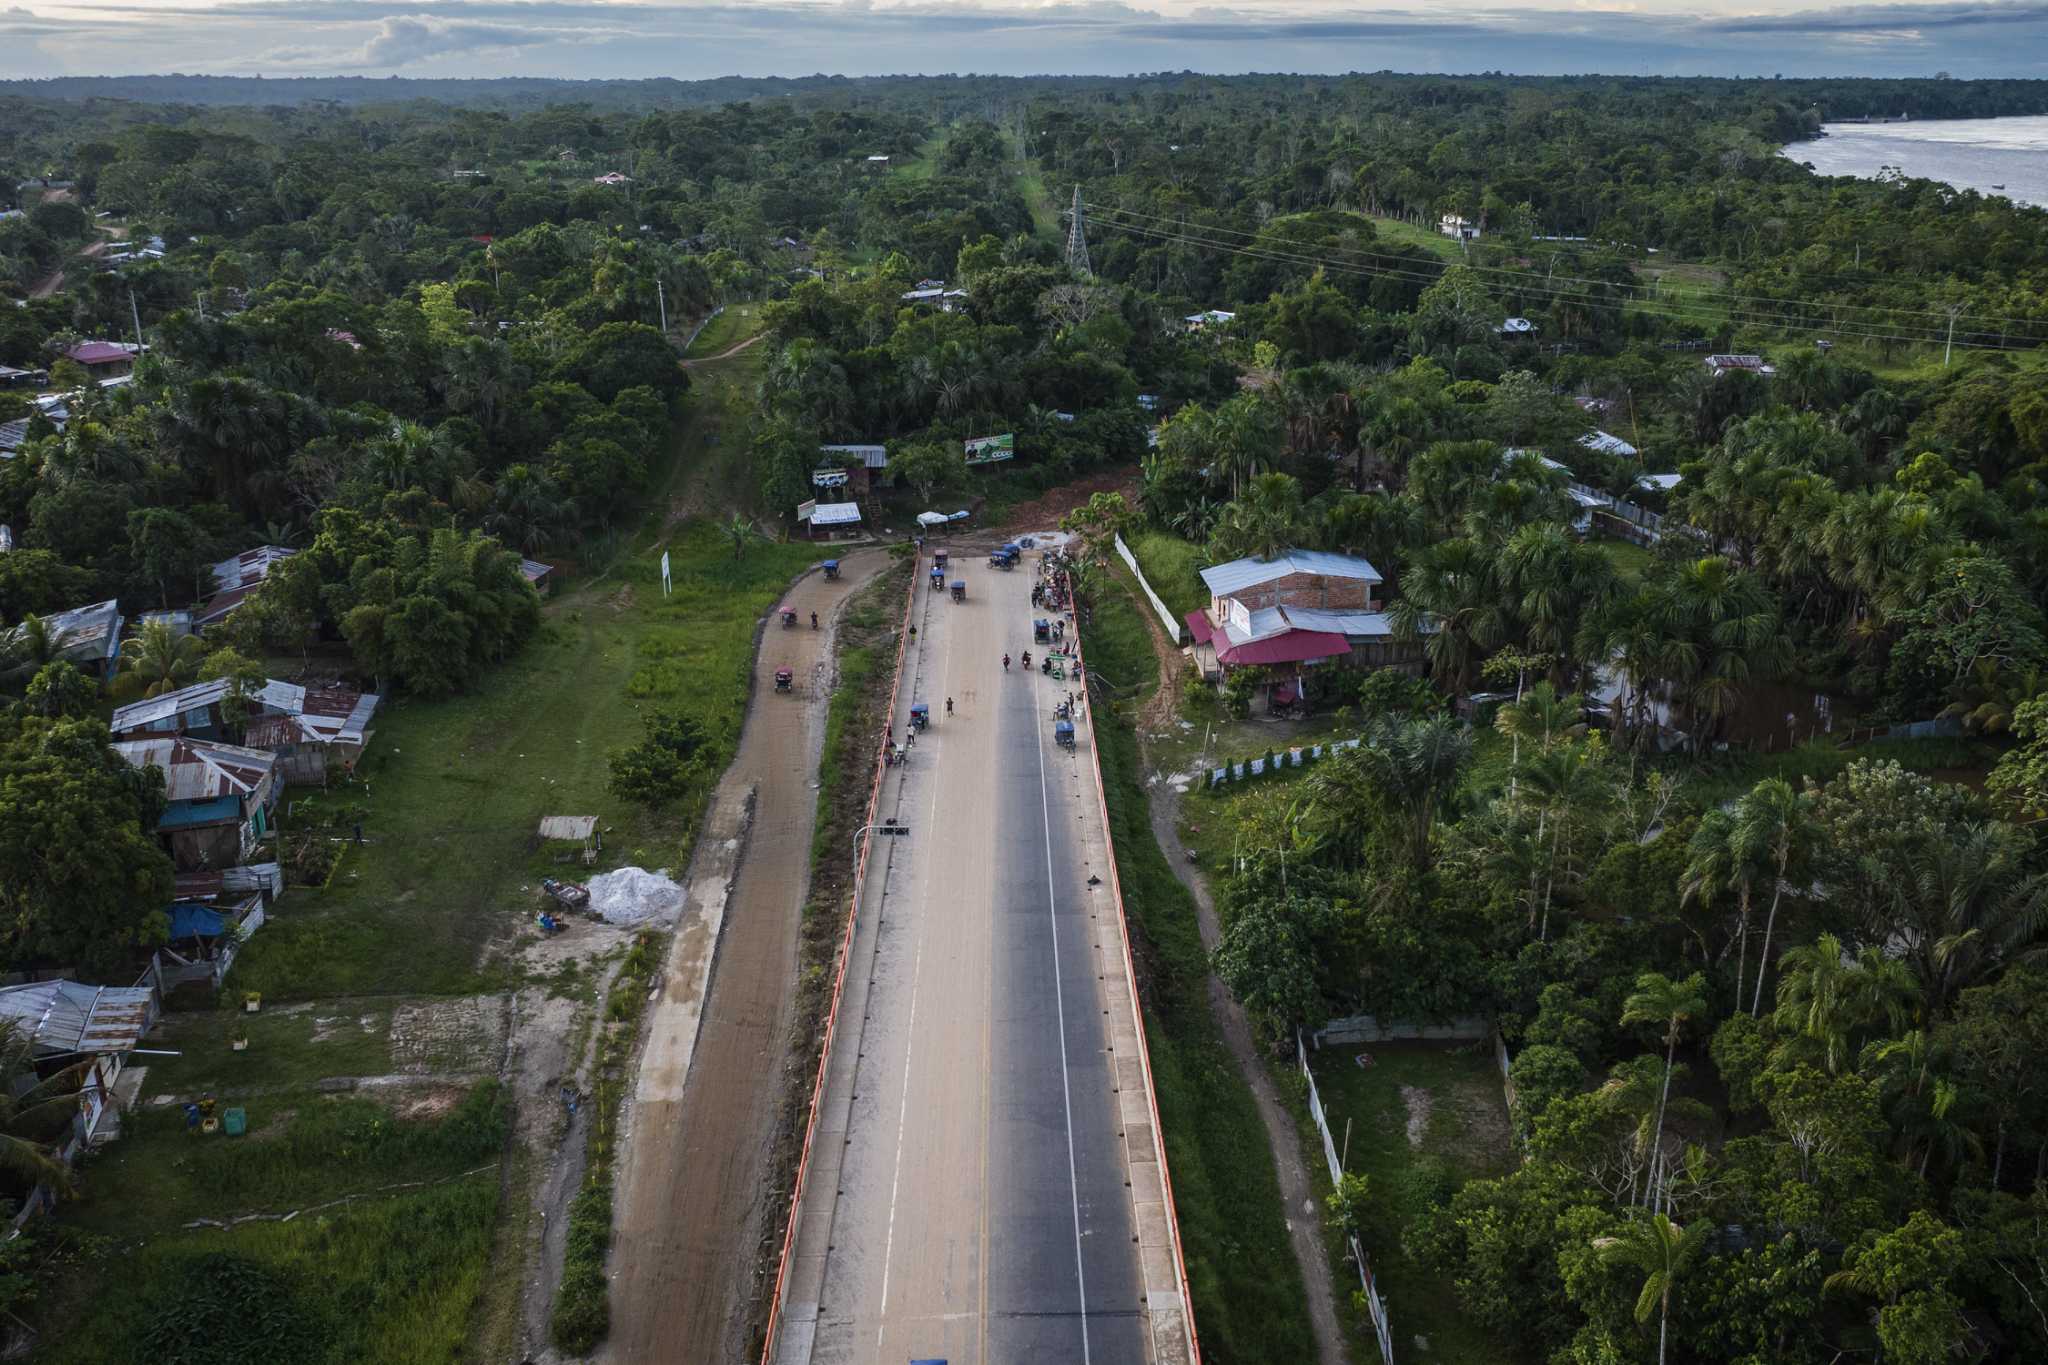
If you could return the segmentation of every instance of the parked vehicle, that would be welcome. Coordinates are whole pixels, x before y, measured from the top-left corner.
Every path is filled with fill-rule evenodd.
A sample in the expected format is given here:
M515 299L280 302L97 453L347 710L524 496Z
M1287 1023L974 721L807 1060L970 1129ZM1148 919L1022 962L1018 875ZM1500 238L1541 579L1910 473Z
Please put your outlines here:
M1056 723L1054 733L1056 743L1062 747L1074 748L1076 743L1075 730L1071 721L1061 720Z
M923 702L914 702L910 709L909 723L912 727L922 730L928 728L930 720L928 703Z
M545 877L540 884L543 893L565 908L575 910L587 909L591 898L588 888L580 884Z

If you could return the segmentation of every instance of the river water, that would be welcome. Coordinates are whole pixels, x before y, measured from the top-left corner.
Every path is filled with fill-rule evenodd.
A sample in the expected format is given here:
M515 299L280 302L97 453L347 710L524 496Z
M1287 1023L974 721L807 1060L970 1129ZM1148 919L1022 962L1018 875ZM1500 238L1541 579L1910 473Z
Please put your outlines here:
M1876 178L1885 167L1896 167L1904 176L1922 178L2038 206L2048 205L2048 115L1867 125L1838 122L1824 125L1824 138L1787 145L1784 155L1808 164L1821 174Z

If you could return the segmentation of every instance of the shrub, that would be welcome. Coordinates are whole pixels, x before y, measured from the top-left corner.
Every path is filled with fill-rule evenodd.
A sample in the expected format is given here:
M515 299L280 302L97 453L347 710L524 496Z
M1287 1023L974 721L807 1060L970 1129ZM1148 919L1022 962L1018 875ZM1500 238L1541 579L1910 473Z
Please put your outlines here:
M647 719L647 736L637 745L610 755L610 791L622 799L656 807L687 795L697 784L707 757L708 736L698 719L672 712L656 712Z

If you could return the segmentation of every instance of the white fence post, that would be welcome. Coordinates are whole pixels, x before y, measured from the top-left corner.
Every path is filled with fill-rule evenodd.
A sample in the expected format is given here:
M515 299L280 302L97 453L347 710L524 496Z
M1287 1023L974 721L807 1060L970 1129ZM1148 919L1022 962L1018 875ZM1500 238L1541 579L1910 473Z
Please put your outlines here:
M1347 1233L1348 1246L1360 1276L1361 1288L1379 1345L1383 1365L1394 1365L1390 1321L1385 1302L1379 1292L1366 1255L1356 1232ZM1309 1112L1318 1130L1333 1185L1341 1182L1343 1169L1309 1063L1303 1033L1296 1029L1297 1061L1307 1086Z

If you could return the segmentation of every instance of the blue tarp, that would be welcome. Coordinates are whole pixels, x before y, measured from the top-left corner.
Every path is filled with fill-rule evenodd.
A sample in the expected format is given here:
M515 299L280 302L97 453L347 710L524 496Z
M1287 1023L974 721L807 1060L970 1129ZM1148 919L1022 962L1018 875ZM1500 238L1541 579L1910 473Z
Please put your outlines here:
M174 940L197 937L218 937L226 931L226 921L218 912L206 906L192 903L175 903L169 909L171 923L170 938Z

